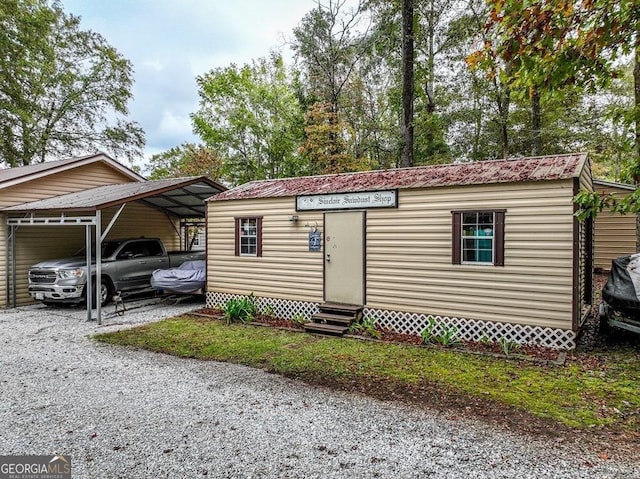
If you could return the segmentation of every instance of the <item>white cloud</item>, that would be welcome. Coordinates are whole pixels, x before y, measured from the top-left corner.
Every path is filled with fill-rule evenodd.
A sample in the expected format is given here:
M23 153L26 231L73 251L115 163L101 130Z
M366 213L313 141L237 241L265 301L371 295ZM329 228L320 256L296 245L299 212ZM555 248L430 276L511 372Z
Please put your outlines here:
M146 158L151 152L157 153L187 141L194 142L199 141L191 132L190 114L199 108L195 77L217 67L225 67L232 63L240 65L266 55L273 49L286 49L283 39L292 36L292 31L306 13L317 4L314 0L115 0L104 1L84 0L62 0L66 11L82 17L82 27L98 32L125 57L133 63L135 73L134 100L130 106L130 118L140 123L146 132L147 140Z

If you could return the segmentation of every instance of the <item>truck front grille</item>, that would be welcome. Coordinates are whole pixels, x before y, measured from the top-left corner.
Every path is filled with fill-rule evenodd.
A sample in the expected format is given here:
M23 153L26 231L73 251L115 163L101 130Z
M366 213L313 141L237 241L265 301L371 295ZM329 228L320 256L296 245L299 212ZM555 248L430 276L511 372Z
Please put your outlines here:
M51 284L55 283L56 279L56 273L52 271L40 270L30 270L29 273L29 281L32 283L47 284Z

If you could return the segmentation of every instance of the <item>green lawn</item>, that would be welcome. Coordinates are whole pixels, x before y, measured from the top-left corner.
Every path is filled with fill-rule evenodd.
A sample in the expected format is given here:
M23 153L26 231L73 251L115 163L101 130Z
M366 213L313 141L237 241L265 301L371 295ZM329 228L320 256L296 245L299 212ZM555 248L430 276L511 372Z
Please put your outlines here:
M433 347L425 348L343 338L331 338L239 324L226 325L221 321L179 317L128 330L98 335L95 339L107 343L137 347L183 357L230 362L267 369L272 372L315 382L343 385L386 385L396 393L406 390L407 394L426 388L455 394L472 399L480 399L514 407L538 417L552 420L574 428L598 428L636 433L640 431L640 356L637 351L619 350L600 354L597 361L583 353L575 355L563 366L545 366L529 362L474 355Z

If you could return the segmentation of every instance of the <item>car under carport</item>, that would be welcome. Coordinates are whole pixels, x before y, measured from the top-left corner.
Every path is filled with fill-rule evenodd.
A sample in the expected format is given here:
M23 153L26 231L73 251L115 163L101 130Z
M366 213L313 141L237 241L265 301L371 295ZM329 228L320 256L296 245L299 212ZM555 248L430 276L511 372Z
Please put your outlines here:
M176 247L186 241L188 227L199 221L205 221L205 200L227 188L206 177L200 176L129 183L106 185L54 197L7 207L2 210L6 217L7 232L6 239L6 300L8 306L15 307L26 295L26 272L30 264L78 250L84 244L88 265L94 249L96 258L96 287L99 291L101 278L100 263L101 242L108 237L152 236L162 238L169 247ZM91 300L88 294L87 307L87 319L93 319ZM101 304L96 304L96 320L101 323ZM93 288L89 276L88 289ZM82 242L82 229L84 229L84 242Z

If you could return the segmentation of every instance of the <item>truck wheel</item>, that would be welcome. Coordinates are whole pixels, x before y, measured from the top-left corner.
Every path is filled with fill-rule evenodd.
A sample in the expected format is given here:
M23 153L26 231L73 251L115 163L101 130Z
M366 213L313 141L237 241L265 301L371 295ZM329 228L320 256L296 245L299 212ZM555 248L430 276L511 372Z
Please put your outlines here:
M101 298L101 307L107 304L111 301L112 293L112 289L110 280L106 277L103 277L101 283L100 300ZM94 307L97 303L96 300L95 287L95 283L96 279L92 277L92 283L94 286L92 297L92 304ZM86 297L86 287L82 295Z

